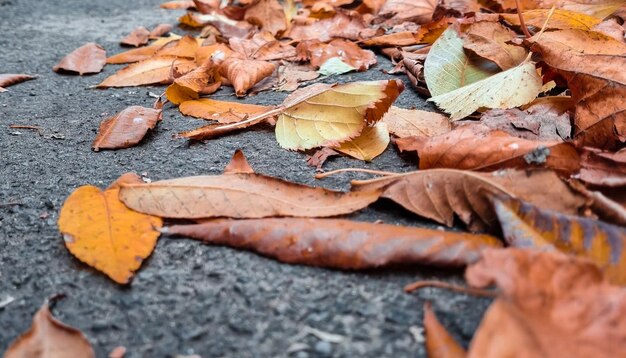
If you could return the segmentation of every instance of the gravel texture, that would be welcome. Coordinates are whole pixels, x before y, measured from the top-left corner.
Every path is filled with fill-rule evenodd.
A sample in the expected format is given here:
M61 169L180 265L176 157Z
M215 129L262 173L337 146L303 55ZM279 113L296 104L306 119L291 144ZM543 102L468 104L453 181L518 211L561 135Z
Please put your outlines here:
M101 358L119 344L128 348L127 357L167 357L197 354L203 357L424 357L421 308L425 300L431 300L440 319L464 345L468 343L489 301L429 288L412 295L403 293L402 286L417 279L438 279L461 283L463 272L419 267L367 272L344 272L281 264L251 253L203 245L194 241L164 237L128 287L121 287L69 255L56 226L59 208L72 190L86 183L104 187L124 172L133 171L155 180L191 175L220 173L235 149L242 148L258 172L312 185L344 190L355 176L345 175L320 181L313 178L314 170L306 166L304 154L279 149L271 129L256 129L200 144L171 139L173 133L201 125L201 121L182 117L175 107L166 106L163 120L138 147L125 150L94 152L89 148L102 119L131 105L152 106L148 92L161 93L163 87L150 87L98 90L89 88L121 67L108 65L99 75L81 77L55 74L51 69L64 55L87 42L96 42L106 48L109 55L122 51L117 41L137 26L151 27L162 22L174 23L182 12L161 10L157 0L120 1L54 0L40 1L0 0L0 73L35 73L38 79L11 87L0 96L0 300L14 299L0 309L0 352L30 326L31 318L46 297L59 293L67 295L52 310L59 319L85 332ZM401 156L392 147L370 164L344 158L330 160L325 169L355 166L404 172L416 167L410 156ZM352 219L434 227L387 201L352 215ZM381 57L378 65L366 73L329 78L327 82L390 78L381 71L393 66ZM403 107L432 108L410 88L406 77L400 77L408 87L395 104ZM265 92L242 101L260 104L280 104L286 93ZM233 101L231 89L222 89L215 97ZM9 128L10 124L38 126L42 131ZM340 336L327 336L315 330Z

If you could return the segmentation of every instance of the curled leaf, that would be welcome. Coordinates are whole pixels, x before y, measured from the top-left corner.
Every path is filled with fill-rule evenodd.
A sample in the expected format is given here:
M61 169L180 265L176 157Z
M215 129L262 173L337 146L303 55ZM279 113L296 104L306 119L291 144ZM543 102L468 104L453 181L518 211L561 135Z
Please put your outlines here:
M200 95L212 94L220 88L221 84L220 77L217 71L217 66L211 60L207 62L188 73L178 78L167 88L165 93L168 100L175 104L180 104L186 101L191 100L198 99Z
M80 75L87 74L98 73L102 70L106 63L106 52L101 46L92 42L84 45L78 48L63 58L53 69L56 72L65 71L78 73Z
M119 87L137 86L142 85L171 83L174 79L172 73L184 74L194 70L197 66L195 61L187 59L180 59L175 56L158 56L132 64L120 70L116 73L106 78L104 81L97 85L98 88Z
M8 91L3 87L6 87L26 81L36 78L32 76L24 74L0 74L0 92L3 92Z
M477 260L482 250L489 247L500 247L500 242L496 238L486 235L460 233L418 228L331 219L309 219L288 218L284 219L217 220L193 225L177 225L166 228L169 234L183 235L200 240L210 244L224 245L254 251L286 263L308 265L351 270L373 268L394 265L428 264L442 266L462 266Z
M273 73L276 69L275 65L269 62L263 61L245 59L234 56L230 56L220 65L220 73L231 82L235 90L236 95L240 97L245 95L246 92L256 84Z
M141 141L149 129L154 128L159 120L161 120L161 110L159 110L137 106L132 106L125 109L114 116L106 119L101 122L98 134L91 147L96 151L103 149L110 149L127 148L135 145Z
M142 26L134 29L130 34L123 38L120 42L121 45L132 46L137 47L142 46L148 43L150 38L151 32Z
M480 56L496 63L503 71L516 66L522 62L527 57L527 51L522 47L511 45L508 42L516 38L515 33L497 22L484 22L473 23L469 28L463 41L464 48L470 50Z

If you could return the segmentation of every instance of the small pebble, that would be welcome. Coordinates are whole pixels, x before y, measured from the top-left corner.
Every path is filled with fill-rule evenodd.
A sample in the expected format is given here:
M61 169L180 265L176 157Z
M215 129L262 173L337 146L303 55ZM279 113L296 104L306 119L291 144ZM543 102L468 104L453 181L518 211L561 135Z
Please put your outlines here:
M327 341L320 341L315 344L314 349L316 352L324 356L330 356L332 352L332 344Z

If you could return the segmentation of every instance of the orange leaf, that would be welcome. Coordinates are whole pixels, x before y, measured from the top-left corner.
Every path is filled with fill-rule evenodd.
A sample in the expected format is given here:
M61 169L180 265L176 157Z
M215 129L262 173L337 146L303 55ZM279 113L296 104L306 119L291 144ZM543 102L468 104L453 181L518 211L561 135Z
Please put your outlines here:
M512 246L524 248L528 247L535 248L555 247L564 252L582 256L589 258L605 271L606 275L612 283L626 284L626 278L626 230L620 227L587 218L565 215L557 212L541 209L518 200L500 198L494 200L495 209L505 238Z
M217 71L217 66L210 60L192 71L176 79L166 90L167 99L171 102L178 105L185 101L196 99L201 95L212 94L220 88L221 84L220 77Z
M424 305L424 316L423 325L425 329L426 337L426 350L429 358L462 358L466 357L466 352L448 332L442 324L438 320L434 312L430 303L426 302Z
M305 56L300 56L299 60L309 60L311 65L318 68L331 58L339 58L345 63L355 68L359 71L364 71L378 62L375 55L372 51L362 49L357 45L346 40L336 39L327 44L314 40L301 42L296 49L299 53L305 54Z
M234 102L219 101L207 98L202 98L197 100L185 101L179 107L180 112L185 115L189 115L198 118L209 120L215 120L221 123L231 123L238 122L252 116L267 112L273 107Z
M56 72L64 71L75 72L81 75L85 74L98 73L102 70L106 63L106 52L101 46L92 42L84 45L75 50L63 58L53 69Z
M430 22L432 19L438 0L387 0L379 12L378 17L382 19L388 19L385 23L394 25L409 21L423 24Z
M148 46L138 48L129 50L107 58L106 62L109 64L117 64L137 62L147 59L151 57L160 49L167 44L173 41L180 39L177 35L172 34L168 37L163 37L159 38Z
M171 1L168 1L160 5L161 8L171 10L185 9L194 8L195 6L194 1L192 0L175 0Z
M184 59L180 59L175 56L157 56L127 66L107 78L101 83L95 86L99 88L135 86L153 84L164 84L174 82L173 73L185 74L196 68L197 66L194 60Z
M6 87L26 81L36 78L32 76L24 74L0 74L0 92L4 92L8 91L3 87Z
M482 250L501 246L500 240L488 235L448 232L438 230L332 219L309 219L288 218L280 219L216 220L194 225L176 225L164 229L170 234L187 236L210 244L223 245L254 251L289 264L299 264L351 270L374 268L402 264L406 265L425 264L440 266L462 266L477 260Z
M135 145L141 141L149 129L154 128L159 120L161 120L161 110L159 110L137 106L132 106L125 109L114 116L106 119L101 122L98 134L91 147L96 151L103 149L112 149L127 148Z
M154 40L159 38L170 32L173 28L174 27L170 24L163 23L158 25L151 30L149 34L149 39Z
M140 266L143 260L150 255L156 244L162 222L160 218L135 212L127 208L118 198L121 184L142 183L141 179L134 174L129 173L122 176L105 191L93 186L83 186L74 191L66 200L61 210L58 223L59 231L63 234L66 247L78 259L104 273L117 283L124 284L128 283L134 273Z
M148 43L151 33L145 27L141 26L134 29L130 34L123 38L120 42L121 45L132 46L136 47L144 45Z
M12 343L4 354L4 358L20 358L31 357L54 358L75 357L88 358L95 357L94 350L83 333L76 329L66 325L53 317L46 301L38 311L33 318L32 325L30 329Z
M273 74L274 70L276 69L275 65L269 62L245 59L239 58L233 55L226 59L220 66L220 73L229 80L232 84L238 97L244 96L249 89L265 78Z
M276 0L260 0L246 10L244 19L253 24L260 25L261 30L268 31L274 35L282 34L287 28L287 22L284 10L280 3Z

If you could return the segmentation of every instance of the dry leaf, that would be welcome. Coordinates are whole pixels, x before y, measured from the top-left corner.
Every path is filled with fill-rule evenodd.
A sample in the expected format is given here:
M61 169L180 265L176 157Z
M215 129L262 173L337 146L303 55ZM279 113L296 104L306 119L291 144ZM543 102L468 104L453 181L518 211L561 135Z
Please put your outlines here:
M473 231L482 231L499 226L490 198L495 195L501 195L519 198L539 206L575 215L585 203L585 198L574 192L551 171L532 171L528 172L513 170L498 171L491 173L480 173L450 169L430 169L353 183L356 190L370 190L383 189L382 197L392 200L413 213L451 227L454 225L455 215ZM537 188L548 188L548 190L542 190Z
M243 38L255 28L250 22L233 20L223 15L215 13L207 14L188 13L179 19L179 22L190 27L198 28L210 25L215 27L223 38L228 39L235 37Z
M362 37L362 32L366 29L366 25L361 15L354 13L337 12L335 16L329 19L324 19L309 25L294 25L291 29L284 37L288 37L298 42L306 40L318 40L326 43L334 38L341 38L351 40L358 40Z
M451 130L451 125L447 117L435 112L405 109L392 106L388 112L384 116L382 120L388 125L389 132L397 137L402 138L413 136L428 137L434 136L446 133Z
M102 121L96 138L92 144L92 148L96 151L103 149L110 149L129 148L139 143L143 138L149 129L153 129L161 118L161 110L154 109L137 106L132 106L127 108L115 115Z
M525 248L556 248L564 252L585 257L597 264L604 272L607 278L613 283L626 284L626 251L624 247L626 243L626 230L620 227L592 219L567 215L537 207L514 199L499 198L494 200L494 205L505 239L511 246Z
M378 13L378 18L387 19L386 24L399 24L405 22L414 22L420 24L424 24L430 22L431 20L438 2L437 0L387 0Z
M449 26L433 45L429 52L424 65L424 74L428 89L433 96L437 96L445 94L489 77L498 72L497 68L490 69L472 61L468 58L464 51L462 39L459 37L458 30L455 26Z
M132 46L137 47L142 46L148 43L150 38L151 32L142 26L134 29L130 34L123 38L120 42L121 45Z
M379 121L405 87L400 80L387 80L385 81L355 82L334 86L318 84L295 91L285 100L282 106L284 108L276 123L276 138L279 144L284 148L295 150L309 149L321 146L340 144L359 135L365 126L370 126Z
M195 8L195 4L193 0L174 0L172 1L168 1L164 3L160 4L160 7L164 9L173 10L184 9L182 10L193 8Z
M106 52L101 46L92 42L84 45L75 50L63 58L53 69L56 72L65 71L78 73L80 75L98 73L102 70L106 63Z
M149 34L149 39L151 40L155 40L169 33L173 28L174 27L170 24L163 23L158 25L151 30Z
M307 165L314 167L320 172L324 163L330 158L336 156L340 156L340 153L328 147L323 147L311 155L307 157L306 162L307 160Z
M289 264L300 264L350 270L374 268L402 264L406 265L425 264L440 266L462 266L476 261L485 248L501 246L500 240L490 236L419 228L332 219L308 219L286 218L280 219L219 220L192 225L174 225L165 230L170 234L183 235L209 243L251 250Z
M291 45L277 41L272 34L266 31L261 31L263 32L256 33L250 38L232 38L229 40L229 44L232 49L245 57L245 58L269 61L273 60L288 59L296 56L296 49Z
M532 43L532 50L541 54L542 60L566 79L572 94L572 99L576 105L574 122L578 142L583 145L606 148L613 148L626 141L626 70L626 44L600 33L577 30L546 31L541 37L537 35L528 40Z
M623 328L626 309L626 289L608 284L594 264L588 261L554 252L537 252L529 250L508 249L504 250L483 250L481 261L469 267L466 272L466 279L471 286L485 287L495 283L501 293L487 311L470 345L469 358L536 357L622 357L626 351L626 334Z
M244 96L248 90L265 78L273 74L276 68L276 66L270 62L246 59L241 58L233 55L224 60L220 66L219 70L222 76L226 77L232 84L235 90L235 94L239 97Z
M331 58L338 58L345 63L353 67L358 71L364 71L377 63L376 55L371 51L362 49L357 45L352 42L340 39L336 39L327 44L313 40L301 42L296 49L299 54L299 60L304 61L308 60L312 66L318 68Z
M584 182L595 186L611 188L626 187L626 150L621 150L615 153L608 152L604 152L590 148L586 148L581 157L581 169L576 178Z
M137 175L129 173L122 176L105 191L93 186L83 186L75 190L65 201L59 215L58 225L59 231L63 234L66 247L76 257L83 262L104 273L117 283L127 284L144 259L150 255L156 244L162 222L160 218L135 212L127 208L118 198L121 185L143 182Z
M221 78L217 72L218 67L210 60L192 71L178 78L166 89L165 93L168 100L174 104L178 105L186 101L198 99L200 95L206 95L211 94L218 90L221 86Z
M169 43L176 40L180 40L180 37L172 33L169 37L165 37L159 38L148 46L129 50L113 56L107 58L106 63L111 64L117 64L137 62L147 59L151 57L159 50L164 46Z
M278 35L283 33L287 28L287 22L284 10L280 3L276 0L260 0L246 10L244 18L247 21L260 27L263 31L268 31L273 35Z
M202 44L203 40L199 38L195 38L189 35L186 35L181 38L166 44L156 51L155 56L175 56L179 58L190 59L194 59Z
M426 339L425 343L427 353L429 358L466 358L466 352L447 331L443 325L439 322L429 302L424 303L424 315L423 324L426 335Z
M555 29L579 29L588 31L592 29L602 21L600 19L577 12L560 9L555 9L551 15L545 28L550 30ZM552 9L538 9L523 12L524 21L527 26L533 26L539 29L543 27ZM516 14L500 14L501 17L508 22L514 25L520 26L519 16Z
M365 127L359 136L349 141L343 143L338 146L333 147L333 149L357 159L365 161L370 161L384 152L390 141L388 128L386 123L382 122L378 122L374 127Z
M230 172L222 175L189 177L153 182L149 184L123 184L120 198L128 207L141 212L168 218L206 218L213 217L256 218L276 216L323 217L345 214L360 210L376 200L380 193L376 191L350 192L346 193L305 186L258 174L251 173ZM242 153L238 151L233 158L234 164L245 159Z
M494 62L503 70L507 70L520 64L527 57L527 51L523 48L506 43L516 38L516 34L507 28L496 22L479 22L471 25L467 31L463 43L464 48L469 50L475 53L479 56Z
M201 99L183 102L179 107L180 112L185 115L189 115L198 118L209 120L214 120L220 123L233 123L241 121L253 116L261 114L273 109L273 107L234 102L219 101L207 98L201 98Z
M0 93L2 92L6 92L7 90L3 87L6 87L26 81L36 78L32 76L24 74L0 74Z
M90 358L95 357L95 353L91 345L83 333L76 329L64 324L53 317L46 301L33 318L32 324L30 329L12 343L4 354L4 358L24 358L28 357L55 358L77 357L86 358Z
M301 66L290 64L278 67L278 81L276 87L276 91L282 91L293 92L299 87L301 83L315 79L319 77L319 73L307 65Z
M474 125L463 125L446 134L428 138L410 138L400 139L395 142L401 150L416 150L420 159L419 164L420 169L439 168L449 168L486 171L502 168L514 168L547 167L568 174L578 171L580 158L574 146L570 143L555 141L533 141L519 138L502 131L492 130L481 124Z
M136 86L152 84L165 84L174 82L173 73L184 74L194 70L197 66L195 60L186 59L182 59L175 56L157 56L135 63L131 64L108 77L101 83L95 86L99 88Z

